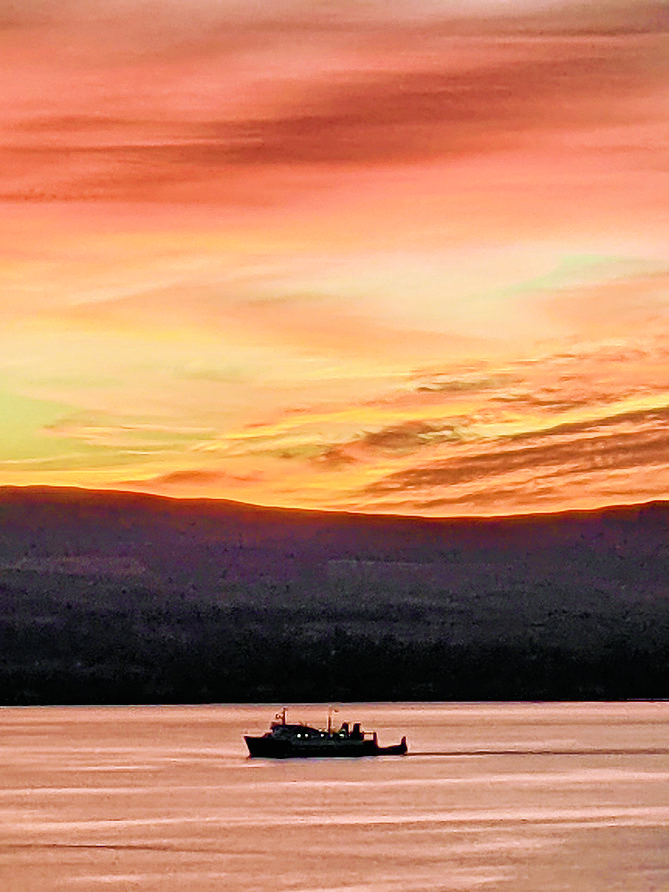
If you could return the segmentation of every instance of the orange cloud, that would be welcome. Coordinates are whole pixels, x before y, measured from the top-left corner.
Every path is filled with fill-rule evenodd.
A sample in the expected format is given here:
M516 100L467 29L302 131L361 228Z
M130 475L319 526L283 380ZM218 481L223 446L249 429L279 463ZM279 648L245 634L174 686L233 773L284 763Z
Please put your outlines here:
M667 431L668 409L647 412L631 412L576 424L561 424L543 432L501 439L493 445L484 441L480 446L453 448L451 457L443 457L394 472L366 486L361 496L376 501L381 497L392 510L430 511L435 513L458 504L466 505L472 510L503 511L504 504L513 504L515 511L556 510L569 497L572 502L593 506L606 503L613 485L628 501L635 491L634 476L638 469L653 468L665 484L669 478L665 470L669 438ZM621 473L628 474L627 487L621 484ZM574 492L587 480L587 492ZM513 480L513 492L508 486Z

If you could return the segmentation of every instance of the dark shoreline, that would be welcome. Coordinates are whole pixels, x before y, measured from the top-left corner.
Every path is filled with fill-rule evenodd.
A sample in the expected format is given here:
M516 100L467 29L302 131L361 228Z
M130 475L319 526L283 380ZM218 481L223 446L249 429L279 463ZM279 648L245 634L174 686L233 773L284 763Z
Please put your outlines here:
M641 649L625 639L603 641L597 650L584 651L517 642L456 645L443 641L407 641L389 634L377 639L337 629L319 636L257 630L231 631L221 614L216 618L200 614L200 622L189 627L175 622L172 634L152 634L147 625L134 630L130 616L87 617L77 612L60 623L27 627L4 638L0 670L0 705L188 703L233 702L531 701L662 699L669 697L669 643Z

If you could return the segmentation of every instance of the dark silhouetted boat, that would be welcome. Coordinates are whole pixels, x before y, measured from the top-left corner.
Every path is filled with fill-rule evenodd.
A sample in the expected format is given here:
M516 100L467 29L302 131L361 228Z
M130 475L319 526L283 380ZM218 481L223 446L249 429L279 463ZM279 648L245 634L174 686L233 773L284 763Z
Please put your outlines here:
M369 733L361 730L360 723L355 723L350 729L348 723L343 723L338 730L333 730L329 718L327 730L319 729L303 724L294 724L286 722L286 711L284 708L281 713L277 714L268 731L261 736L244 736L250 756L267 758L356 757L392 755L403 755L408 752L406 737L398 744L387 746L379 746L376 732Z

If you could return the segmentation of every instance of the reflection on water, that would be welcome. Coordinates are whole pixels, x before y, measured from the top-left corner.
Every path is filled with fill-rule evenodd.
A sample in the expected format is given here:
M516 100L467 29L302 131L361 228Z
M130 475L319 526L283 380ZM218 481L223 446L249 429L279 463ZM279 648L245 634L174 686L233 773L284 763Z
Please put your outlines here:
M341 706L339 716L378 731L381 743L408 735L410 755L372 759L273 761L247 759L241 733L263 731L277 709L271 706L0 709L1 734L0 809L0 888L5 892L172 890L249 892L267 888L297 892L417 892L479 889L530 892L669 889L669 703L623 704L417 704ZM327 719L327 707L291 707L290 718L322 725Z

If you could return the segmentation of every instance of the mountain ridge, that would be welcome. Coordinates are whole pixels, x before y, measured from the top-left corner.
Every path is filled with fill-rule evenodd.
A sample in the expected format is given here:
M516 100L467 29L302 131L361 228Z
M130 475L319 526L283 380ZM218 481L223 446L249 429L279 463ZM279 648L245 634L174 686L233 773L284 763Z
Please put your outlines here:
M443 519L265 508L215 500L180 500L142 494L61 488L0 488L0 619L7 634L0 676L6 702L150 702L204 700L468 699L669 696L669 504L659 501L593 510L492 518Z
M561 510L484 515L457 515L442 517L384 512L305 508L265 505L234 500L210 497L179 497L119 489L100 489L71 486L23 485L0 485L0 505L23 500L34 501L33 496L66 503L79 501L86 502L134 502L142 504L164 504L192 510L196 508L207 509L216 512L228 509L233 511L256 512L313 517L386 518L396 520L425 522L434 524L492 522L510 522L537 519L563 518L596 515L604 513L617 514L634 513L657 508L669 511L669 499L652 499L647 501L614 503L590 508L566 508Z

